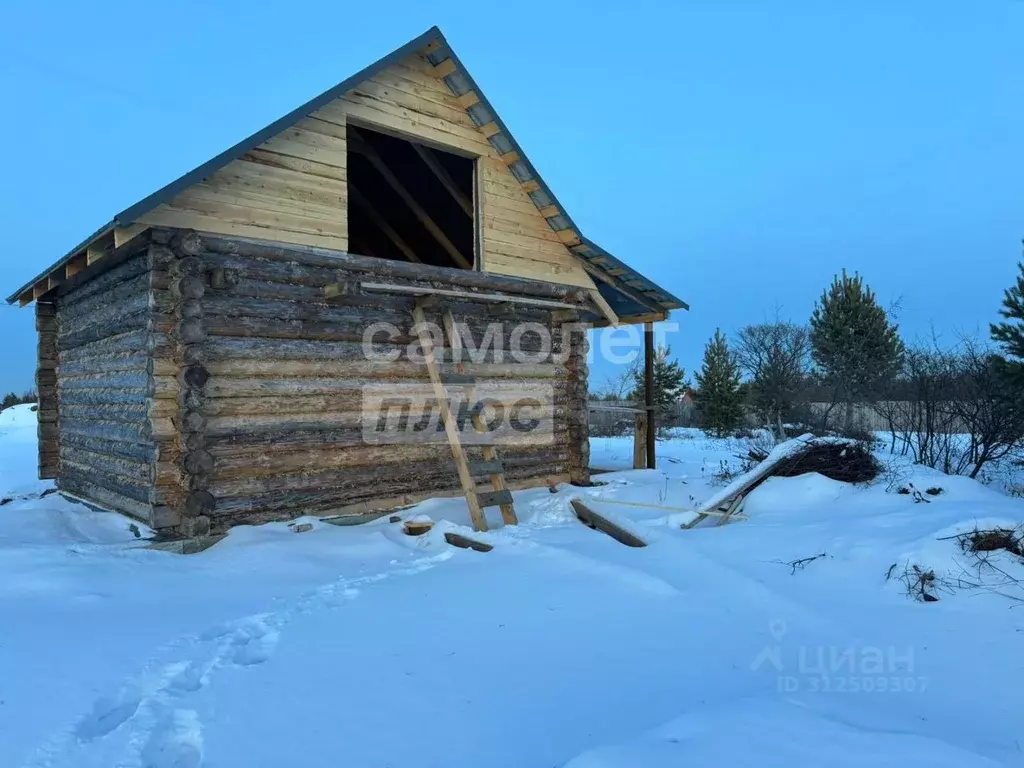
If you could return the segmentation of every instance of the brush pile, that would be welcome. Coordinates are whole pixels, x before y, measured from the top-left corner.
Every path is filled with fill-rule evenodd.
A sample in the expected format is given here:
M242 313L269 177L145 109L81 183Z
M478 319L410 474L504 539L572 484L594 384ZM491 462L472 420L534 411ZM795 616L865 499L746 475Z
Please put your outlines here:
M837 481L852 483L862 483L872 481L880 472L882 467L865 443L845 439L831 438L813 438L806 436L798 439L800 444L774 465L768 475L773 476L790 477L815 472ZM757 450L751 450L749 456L752 461L761 462L768 458L768 454Z

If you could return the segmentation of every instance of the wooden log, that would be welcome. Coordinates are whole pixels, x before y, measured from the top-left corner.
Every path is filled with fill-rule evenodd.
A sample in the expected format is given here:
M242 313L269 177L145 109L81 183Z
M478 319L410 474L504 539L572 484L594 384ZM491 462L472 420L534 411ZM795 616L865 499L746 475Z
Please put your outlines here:
M646 467L646 413L635 413L635 422L633 452L633 469L642 469Z
M71 331L58 337L58 346L61 351L70 349L135 330L146 329L148 310L145 309L136 313L117 316L108 323L92 325L84 328Z
M150 445L150 430L148 424L132 424L120 422L71 418L63 418L60 423L60 434L73 433L88 437L95 437L118 441L132 442L144 445Z
M68 480L80 483L86 483L108 491L126 499L130 499L144 506L147 510L151 502L151 484L139 485L125 478L104 472L97 472L93 467L75 462L62 458L60 481Z
M113 286L107 290L80 299L76 293L68 294L61 302L59 316L63 324L83 324L93 322L95 318L113 309L117 309L129 302L147 301L150 281L149 271L144 271L136 276Z
M454 546L479 552L488 552L493 550L493 545L459 533L449 531L444 534L445 541Z
M136 460L142 463L152 462L155 457L155 448L151 445L110 439L71 432L65 432L61 437L61 445L78 447L84 450L114 456L118 456Z
M292 264L300 269L325 268L329 270L344 270L356 273L371 273L377 278L390 278L423 279L426 273L423 266L411 263L368 257L305 246L285 246L241 240L207 237L207 249L214 254L229 254L278 263ZM442 267L429 267L430 278L446 284L553 298L563 298L585 303L589 297L580 289L538 281L533 281L462 269ZM322 284L337 281L328 277ZM238 267L218 263L216 266ZM242 265L256 262L242 261Z
M187 453L183 458L183 467L188 474L210 473L214 468L215 462L213 456L205 450L197 450Z
M121 354L90 358L82 358L70 361L63 360L60 368L62 376L70 376L94 374L117 372L147 372L151 358L144 351L133 354Z
M212 482L210 488L216 499L216 514L229 516L287 509L291 516L315 512L318 508L335 507L371 499L402 494L417 494L436 495L458 487L457 477L453 467L446 472L437 472L424 476L412 476L412 473L385 477L368 470L337 472L325 484L325 478L300 475L284 479L257 478L229 483ZM546 477L565 471L564 467L539 467L515 470L509 477L515 480Z
M115 355L131 355L146 351L149 340L149 335L145 327L140 327L118 335L102 338L90 343L84 344L72 349L61 350L60 358L62 363L69 363L89 359Z
M203 322L195 318L191 318L182 321L177 327L174 332L174 336L180 343L188 345L199 343L205 340L207 335Z
M179 419L179 429L184 433L200 433L204 431L208 424L206 416L202 413L194 410L190 410L182 413Z
M622 528L607 518L596 512L575 497L569 501L577 517L585 524L608 535L623 544L637 548L647 546L646 542L632 533Z
M186 256L172 262L170 266L170 273L176 277L188 276L193 277L198 277L204 275L205 269L203 260L196 256Z
M326 395L265 396L213 398L206 400L202 407L204 413L210 416L236 416L282 414L303 414L325 412L364 412L366 402L362 386L353 380L351 387L339 390ZM546 405L566 408L573 400L560 388L550 388L542 382L528 381L516 387L515 393L504 397L498 396L499 401L514 402L513 398L517 398L532 392Z
M211 447L216 459L216 477L223 480L316 470L342 469L352 467L378 467L383 472L402 472L401 465L416 461L436 461L446 465L447 456L438 457L437 445L362 445L354 444L342 446L305 446L298 450L280 449L268 452L265 448L230 452L223 452ZM567 455L560 446L538 446L534 449L506 455L508 467L566 463ZM468 456L482 456L481 450L472 448L466 451Z
M189 300L194 300L202 298L205 293L205 282L200 276L183 276L172 282L171 287L171 294L177 298Z
M69 307L92 296L105 293L113 287L148 271L149 265L144 252L148 245L140 242L123 249L117 249L124 258L115 266L101 273L95 268L88 268L63 284L58 292L62 307ZM107 259L107 264L117 262L119 257Z
M147 502L141 502L95 484L77 475L71 476L62 476L57 481L58 488L63 492L77 498L110 510L121 512L149 524L152 506Z
M190 230L181 230L174 233L169 243L170 249L182 257L196 256L200 255L204 250L206 246L203 238L194 231Z
M90 451L65 441L60 447L60 457L63 465L77 467L85 471L112 478L119 482L145 488L153 482L153 465L150 461L134 459L122 456Z
M319 427L297 429L289 427L245 433L207 434L206 439L207 448L218 455L237 449L247 449L263 446L299 446L314 447L324 445L356 445L365 444L365 438L362 427L332 428ZM524 435L509 434L502 437L501 447L503 451L524 446L537 446L536 438L530 434ZM551 444L556 445L561 441L563 446L567 436L566 430L556 422Z
M184 513L193 518L199 515L207 515L213 512L217 505L216 499L208 491L202 490L190 492L186 497L184 505Z
M149 406L144 400L132 403L116 404L103 403L95 404L74 404L62 403L60 409L61 414L66 418L109 421L130 423L138 423L147 419L149 415Z
M131 403L146 404L150 393L148 388L134 387L118 387L116 388L105 388L61 390L60 395L60 403L62 407L66 404L74 405L103 404L127 404Z
M347 387L350 380L362 380L369 384L374 380L409 379L426 380L424 365L408 362L328 361L240 360L236 361L210 361L206 367L212 377L206 388L210 397L234 397L267 394L328 394ZM479 363L473 369L478 381L493 380L493 386L513 388L520 384L536 379L548 380L552 386L557 386L555 380L565 375L565 370L555 364ZM442 363L439 367L444 376L457 374L456 366L450 363ZM345 376L345 381L340 382L334 377Z
M77 375L62 375L60 379L59 390L62 394L67 391L83 389L99 389L144 388L149 385L150 377L147 371L143 370L119 370Z

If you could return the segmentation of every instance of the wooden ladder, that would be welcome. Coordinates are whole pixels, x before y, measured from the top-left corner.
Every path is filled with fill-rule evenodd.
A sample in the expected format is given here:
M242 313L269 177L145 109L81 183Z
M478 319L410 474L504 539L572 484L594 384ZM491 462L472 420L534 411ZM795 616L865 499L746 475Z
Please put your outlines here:
M453 416L449 399L448 385L456 386L464 391L470 404L474 404L475 380L466 374L463 358L463 348L451 312L444 309L442 316L444 331L456 365L457 376L443 376L435 355L433 341L425 320L424 307L435 302L435 296L415 299L412 313L427 368L458 474L461 486L467 500L474 529L478 531L487 531L487 523L482 508L500 506L503 522L507 525L518 524L511 494L506 485L503 466L497 451L492 442L482 444L483 461L469 461L460 437L459 426ZM487 430L482 414L474 408L470 417L476 434L485 434ZM490 489L478 489L475 477L490 477Z

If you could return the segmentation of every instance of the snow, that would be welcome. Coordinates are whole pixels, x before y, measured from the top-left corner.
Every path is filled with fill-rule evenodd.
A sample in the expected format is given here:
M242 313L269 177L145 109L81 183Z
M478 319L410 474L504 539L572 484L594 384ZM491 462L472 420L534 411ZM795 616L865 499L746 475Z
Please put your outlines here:
M1022 764L1020 705L1022 609L1012 597L983 588L940 593L938 603L915 603L889 571L916 565L955 575L967 558L951 535L992 522L1017 526L1024 518L1024 503L969 480L907 466L905 483L945 489L926 503L886 490L886 481L854 487L814 475L769 479L749 496L742 521L680 530L689 514L659 507L695 508L721 490L714 476L723 460L737 469L744 443L681 433L659 444L659 471L628 470L633 448L628 439L593 440L593 464L622 470L594 476L603 486L516 492L520 525L471 535L464 501L435 498L401 514L437 522L427 535L411 538L387 520L343 528L305 517L314 529L297 535L285 522L237 529L210 550L189 557L146 549L128 519L43 494L51 483L35 481L35 416L24 407L0 413L0 496L14 499L0 508L0 765L44 768L301 766L658 768L683 765L988 766ZM576 521L568 500L575 496L637 533L649 546L630 549ZM443 538L452 529L493 544L488 554L450 547ZM1018 559L1005 554L997 562L1006 573L1024 573ZM605 504L601 499L648 503L650 508Z

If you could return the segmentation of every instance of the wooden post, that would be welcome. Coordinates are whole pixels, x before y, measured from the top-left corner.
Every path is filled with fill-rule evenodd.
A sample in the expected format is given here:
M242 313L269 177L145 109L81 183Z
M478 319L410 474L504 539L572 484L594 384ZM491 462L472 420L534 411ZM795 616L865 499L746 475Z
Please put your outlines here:
M570 482L579 485L589 485L590 481L589 411L588 406L588 367L587 360L589 345L586 326L578 325L568 331L568 354L565 362L566 374L566 393L570 404L567 416L568 426L568 449ZM557 326L557 332L561 332L564 338L567 325Z
M642 469L646 467L646 412L636 412L635 417L634 448L633 461L633 469Z
M645 373L644 384L646 415L646 445L647 469L656 469L655 434L654 389L654 360L655 352L654 341L653 322L646 322L644 326L645 350Z

